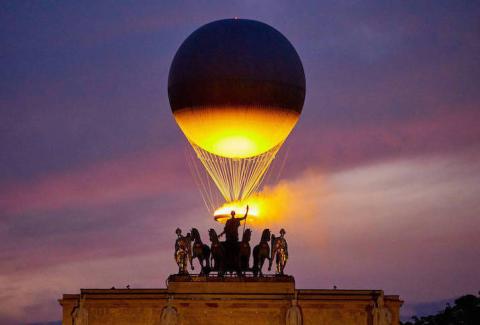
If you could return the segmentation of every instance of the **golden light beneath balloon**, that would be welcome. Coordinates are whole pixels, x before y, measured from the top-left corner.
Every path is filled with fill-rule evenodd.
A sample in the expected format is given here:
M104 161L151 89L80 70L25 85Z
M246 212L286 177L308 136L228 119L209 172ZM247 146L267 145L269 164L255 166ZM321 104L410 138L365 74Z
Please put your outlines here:
M231 217L231 211L235 211L235 217L241 218L245 215L246 211L246 206L248 203L249 207L248 217L248 222L253 222L260 218L260 212L259 205L252 201L254 200L249 200L249 202L228 202L219 208L214 212L214 219L219 222L225 223L227 219Z
M247 158L259 155L270 150L284 141L292 130L299 118L299 113L294 111L280 108L256 107L205 107L192 109L187 108L175 111L174 116L177 123L190 142L215 155L228 158Z
M227 219L231 217L231 210L235 211L235 217L242 218L245 214L247 204L249 207L249 211L246 224L255 227L259 227L280 221L280 219L284 217L285 211L289 209L285 204L290 205L289 199L292 194L283 186L279 186L274 191L268 190L267 192L254 195L245 200L241 201L226 202L219 208L215 210L214 215L215 220L221 223L225 223Z

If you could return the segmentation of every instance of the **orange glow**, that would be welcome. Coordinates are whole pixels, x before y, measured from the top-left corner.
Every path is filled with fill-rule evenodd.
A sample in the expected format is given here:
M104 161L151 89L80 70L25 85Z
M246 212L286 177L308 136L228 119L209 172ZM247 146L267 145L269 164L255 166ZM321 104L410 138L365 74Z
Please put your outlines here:
M266 227L284 226L293 222L308 223L318 214L320 209L317 198L310 196L308 191L314 188L319 193L323 193L324 189L322 180L318 177L312 178L310 176L300 183L283 181L273 187L267 187L261 192L241 202L234 202L226 203L214 212L214 217L219 216L230 217L231 210L236 210L236 217L244 217L246 205L248 204L250 208L249 216L247 219L247 227L259 229ZM220 222L226 222L221 220L217 218L215 219Z
M231 217L231 211L235 211L235 217L240 218L244 216L246 211L246 204L250 204L249 205L248 221L255 221L259 216L259 212L258 205L253 202L244 203L238 202L228 202L219 208L214 212L214 219L222 223L225 223L227 219Z
M222 157L233 158L246 158L256 156L266 152L285 140L299 119L299 113L291 110L262 107L204 107L206 108L184 109L174 112L175 119L183 132L189 140L208 152Z
M231 217L230 212L235 210L235 217L240 218L245 215L247 205L249 206L248 221L249 224L258 225L263 224L272 218L272 211L276 215L275 210L276 212L275 199L271 196L267 197L261 194L257 194L241 202L236 201L232 202L226 202L214 212L214 219L222 223L225 223L227 219ZM277 197L278 193L276 193Z

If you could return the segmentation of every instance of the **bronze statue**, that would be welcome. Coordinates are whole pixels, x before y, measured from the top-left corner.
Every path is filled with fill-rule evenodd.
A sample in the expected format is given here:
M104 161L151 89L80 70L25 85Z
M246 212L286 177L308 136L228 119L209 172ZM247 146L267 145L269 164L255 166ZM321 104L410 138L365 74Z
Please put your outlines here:
M224 272L224 267L225 253L223 245L220 242L217 235L216 231L213 229L209 229L209 236L211 243L210 252L211 250L211 256L212 262L211 260L210 265L214 266L212 268L213 271L217 271L220 276L222 276Z
M189 261L193 271L192 259L191 246L191 238L189 233L187 236L182 236L181 230L178 227L176 230L177 238L175 244L175 252L174 257L179 268L179 275L188 275L188 263Z
M249 243L251 238L251 231L250 229L246 229L243 234L241 243L240 244L240 252L239 250L240 258L240 267L242 272L250 271L249 261L250 259L251 252L251 248Z
M274 233L271 236L271 257L269 265L269 272L271 269L273 260L275 257L276 267L276 275L284 275L284 269L286 265L288 258L288 247L287 242L284 237L285 233L286 233L283 227L280 231L280 237L275 237Z
M270 271L275 257L276 265L276 275L284 275L284 271L288 258L288 247L286 239L284 238L285 230L281 228L279 238L272 234L269 229L264 229L262 233L260 243L251 250L250 242L252 233L251 229L244 229L241 242L238 241L238 230L241 220L246 220L250 208L247 205L245 215L241 218L235 218L235 212L231 211L231 217L227 222L222 233L219 236L214 229L209 229L208 233L211 244L210 247L202 242L200 234L196 228L192 228L190 233L183 237L180 228L176 228L177 239L175 243L175 259L179 267L179 275L187 275L188 262L190 262L191 268L194 271L193 259L197 258L201 267L200 275L204 275L209 276L211 271L217 272L218 276L224 276L226 272L231 274L233 273L239 276L244 276L246 272L253 272L254 277L263 276L263 266L267 258L269 262L268 270ZM225 234L227 240L220 242L219 237ZM250 268L250 255L253 255L253 263Z
M226 237L226 241L229 242L238 242L238 229L240 226L240 221L246 219L249 211L249 207L247 204L245 216L241 218L235 218L235 211L231 210L231 218L227 220L226 225L225 223L224 231L218 236L220 237L224 235L225 233Z
M259 276L257 275L263 276L262 268L265 261L265 259L271 259L270 254L270 248L268 243L270 239L270 234L271 234L269 229L264 229L262 233L261 240L259 244L254 247L253 251L253 255L254 261L252 271L253 269L254 276Z
M242 275L240 266L239 251L240 246L238 240L238 229L240 226L240 221L246 219L248 214L249 208L247 204L245 215L241 218L235 218L235 211L231 211L231 218L227 220L225 225L224 230L219 236L226 235L226 240L222 244L224 248L225 254L224 266L224 270L231 273L235 272L238 276Z
M192 228L191 233L193 240L192 255L191 260L192 270L194 269L193 262L192 264L193 259L197 258L201 267L200 275L207 275L210 271L210 249L208 245L204 244L201 240L200 234L196 228ZM204 264L205 261L205 266Z

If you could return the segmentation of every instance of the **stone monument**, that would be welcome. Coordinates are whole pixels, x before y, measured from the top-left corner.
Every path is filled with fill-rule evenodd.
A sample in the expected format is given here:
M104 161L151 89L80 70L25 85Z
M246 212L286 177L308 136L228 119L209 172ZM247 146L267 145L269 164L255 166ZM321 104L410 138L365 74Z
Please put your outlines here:
M225 252L212 268L204 266L199 274L190 274L185 266L191 259L192 244L190 233L195 233L195 228L186 236L181 236L181 230L177 229L174 256L178 266L178 273L168 276L166 289L82 289L79 294L66 294L59 301L63 309L63 325L98 325L102 324L131 325L140 324L163 325L197 324L201 325L232 324L279 324L292 325L313 324L344 325L399 325L399 312L402 302L398 296L384 295L382 290L354 290L296 289L294 277L284 273L288 254L287 242L284 236L286 232L283 228L279 237L271 235L272 249L267 240L265 250L270 267L275 259L276 269L275 274L263 274L262 269L263 264L247 265L239 269L241 254L239 248L241 244L233 232L238 228L233 226L227 241L219 242L217 237L211 236L211 251L215 250L214 245L219 245ZM263 233L261 241L265 243L265 236L270 237L270 232L267 228ZM230 267L225 261L230 254ZM247 228L244 233L251 233ZM259 248L256 254L260 254Z

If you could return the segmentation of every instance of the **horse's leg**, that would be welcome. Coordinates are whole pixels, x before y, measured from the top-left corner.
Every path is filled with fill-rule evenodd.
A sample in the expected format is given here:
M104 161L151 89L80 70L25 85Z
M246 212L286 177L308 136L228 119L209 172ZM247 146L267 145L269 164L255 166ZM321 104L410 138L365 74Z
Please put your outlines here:
M193 263L196 257L195 251L192 251L191 257L190 261L191 269L194 270L194 263ZM185 266L188 268L188 264ZM186 262L188 263L188 261Z
M245 272L247 268L246 258L244 254L243 256L242 254L240 262L240 266L242 273L242 275L245 275Z
M213 250L212 249L211 260L211 265L213 265L213 270L219 271L218 270L219 267L218 262L218 255L216 252L215 254Z
M198 258L200 266L200 274L203 275L205 271L204 264L205 258L203 254L203 252L199 254L199 258Z
M241 250L240 243L236 243L235 258L235 271L237 275L238 276L242 276L241 263L240 248Z
M243 275L239 259L238 259L236 267L236 272L237 276L243 276Z
M225 257L222 250L221 251L221 247L218 247L215 262L218 276L223 277L224 273L224 269Z
M210 260L211 252L209 247L207 246L206 245L204 249L205 253L206 261L206 266L209 270L211 265L210 263Z
M206 276L208 276L211 270L210 261L210 254L211 256L210 248L206 245L204 246L205 266L205 272Z
M253 261L252 270L254 277L257 277L258 273L258 245L254 247L253 252Z
M263 270L262 272L264 261L265 261L265 257L263 256L260 257L259 268L259 272L261 277L263 277Z
M223 277L224 275L224 263L221 258L218 263L218 276Z

